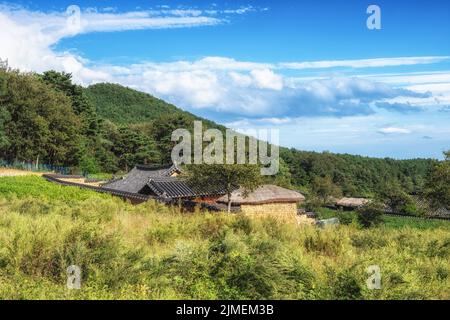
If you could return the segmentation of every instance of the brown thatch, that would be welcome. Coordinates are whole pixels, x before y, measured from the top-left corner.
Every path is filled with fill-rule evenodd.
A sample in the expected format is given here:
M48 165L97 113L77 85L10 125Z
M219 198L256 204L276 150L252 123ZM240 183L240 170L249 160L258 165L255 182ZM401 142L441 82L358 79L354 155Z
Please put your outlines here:
M345 197L336 202L337 207L338 206L350 208L358 208L363 206L369 203L371 201L370 200L363 198L349 198Z
M245 189L241 188L232 192L231 197L232 205L253 204L281 203L286 202L299 202L305 200L305 197L301 193L273 185L264 185L259 187L251 193L245 194ZM224 203L228 203L228 198L226 195L218 199L218 202Z

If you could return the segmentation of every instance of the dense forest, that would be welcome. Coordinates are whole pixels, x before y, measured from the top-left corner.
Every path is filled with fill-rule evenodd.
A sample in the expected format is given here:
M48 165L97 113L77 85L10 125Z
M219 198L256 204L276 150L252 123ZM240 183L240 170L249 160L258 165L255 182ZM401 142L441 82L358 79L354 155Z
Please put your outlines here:
M11 69L3 61L0 66L0 159L11 162L18 161L46 163L71 167L74 171L94 173L105 172L112 173L125 172L136 164L161 164L170 162L170 154L173 144L170 140L172 131L177 128L192 128L193 120L202 120L205 127L225 128L211 121L197 117L150 95L114 84L98 84L84 88L73 83L70 74L49 71L42 74L26 73ZM422 191L428 172L436 161L428 159L401 160L371 158L344 154L306 152L282 147L280 177L275 178L282 184L288 184L306 192L315 188L320 189L330 183L340 195L371 196L388 186L395 186L411 194Z

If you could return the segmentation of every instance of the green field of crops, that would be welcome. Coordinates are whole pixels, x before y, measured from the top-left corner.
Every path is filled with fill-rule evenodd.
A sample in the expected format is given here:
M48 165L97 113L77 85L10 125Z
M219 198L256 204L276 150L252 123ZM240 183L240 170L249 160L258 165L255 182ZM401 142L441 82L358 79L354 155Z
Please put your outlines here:
M389 228L401 228L408 227L416 229L432 229L439 228L450 229L450 221L437 220L429 219L422 219L418 217L404 217L388 215L383 215L382 220L383 220L382 227ZM327 208L320 208L318 211L318 219L326 219L330 218L337 217L344 223L348 224L352 223L356 223L356 214L353 212L345 212L334 210Z
M70 187L63 187L49 183L38 177L0 178L0 299L450 299L450 230L447 224L433 222L425 227L417 226L409 220L403 224L388 219L379 227L364 230L354 224L318 229L314 227L286 224L270 218L252 219L238 215L201 213L193 214L181 214L178 209L151 202L133 206L119 199ZM381 290L372 290L367 287L367 267L378 264L381 271ZM72 264L81 268L81 290L67 289L67 268Z
M39 176L20 176L16 177L0 177L0 195L5 198L14 197L22 199L25 198L32 198L44 200L58 200L67 203L73 203L92 198L108 199L110 196L87 190L76 188L69 188L53 183L48 182L43 178Z

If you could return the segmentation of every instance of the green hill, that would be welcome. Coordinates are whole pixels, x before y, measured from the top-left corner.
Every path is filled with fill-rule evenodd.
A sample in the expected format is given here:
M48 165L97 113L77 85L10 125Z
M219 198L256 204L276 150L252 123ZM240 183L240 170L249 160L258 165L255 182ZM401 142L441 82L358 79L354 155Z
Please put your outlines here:
M84 90L86 96L90 102L94 105L99 116L112 121L117 124L130 124L141 123L153 120L165 114L177 114L192 115L162 100L156 98L146 93L140 92L117 84L105 83L101 83L90 86Z

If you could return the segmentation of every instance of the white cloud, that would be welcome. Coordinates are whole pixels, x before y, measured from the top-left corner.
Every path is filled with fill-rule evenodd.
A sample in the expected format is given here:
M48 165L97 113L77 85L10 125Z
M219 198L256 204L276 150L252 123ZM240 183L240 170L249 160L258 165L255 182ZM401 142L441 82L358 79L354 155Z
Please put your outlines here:
M376 81L397 85L401 85L403 86L410 85L429 84L450 83L450 71L442 71L440 72L417 72L397 74L382 74L368 75L364 77L373 79Z
M88 9L82 10L77 6L71 6L64 12L48 12L30 11L20 7L13 7L5 5L0 5L0 10L12 20L23 25L31 25L36 28L35 31L40 31L47 35L54 42L64 37L71 36L82 33L97 32L106 32L145 29L176 28L214 25L224 22L220 18L204 15L202 11L196 10L155 10L123 12L99 11L95 9L90 10Z
M426 64L430 64L450 60L450 56L431 56L427 57L407 57L385 58L366 59L350 60L330 60L322 61L281 63L277 66L281 68L292 69L320 69L340 67L357 68L389 67L396 66Z
M248 87L252 85L253 81L252 77L251 76L236 72L231 72L230 71L229 76L235 85L239 87Z
M281 125L290 123L294 121L294 119L286 117L280 118L275 117L271 117L269 118L264 118L258 119L255 121L259 123L268 124Z
M98 31L116 31L138 29L189 27L221 23L220 15L226 11L217 9L213 17L204 11L169 7L158 10L138 11L121 13L113 10L92 9L81 12L81 17L77 21L77 7L71 8L73 19L68 19L65 12L35 12L15 7L0 6L0 58L9 60L10 65L23 70L40 72L53 69L72 73L75 81L85 85L106 81L120 83L152 94L187 109L208 109L221 112L272 119L274 123L285 117L310 116L338 116L365 115L373 113L375 103L384 102L383 106L392 106L400 110L428 101L436 101L427 93L425 80L409 89L393 86L373 78L336 76L316 78L289 77L282 74L280 68L288 67L283 64L240 61L225 57L206 57L192 61L180 61L161 63L148 62L122 66L96 64L70 52L57 52L52 48L60 39L82 33ZM294 68L314 67L323 68L337 65L353 67L429 63L445 60L449 57L411 57L380 59L306 62L290 66ZM250 7L242 10L235 10L234 14L243 14L257 9ZM446 96L439 96L440 101L446 102Z
M403 96L408 97L422 97L426 94L419 94L403 89L397 89L381 83L377 83L364 79L339 77L306 81L298 81L288 78L269 69L261 69L260 66L225 58L205 58L194 62L154 63L138 64L128 67L113 68L106 66L99 70L109 72L114 81L163 98L181 107L191 109L210 109L216 111L250 116L269 117L277 117L284 114L313 116L322 115L346 116L354 114L368 114L373 112L370 103L375 101ZM225 62L229 69L220 68L210 60ZM239 68L239 72L233 71Z
M257 87L261 89L282 90L283 88L283 78L279 75L275 74L272 70L266 69L255 69L250 72L250 73L253 78L255 82Z
M189 9L171 9L124 12L120 13L110 8L99 10L93 8L82 11L76 6L70 6L66 12L47 12L31 11L19 6L7 5L0 5L0 59L8 59L10 66L26 71L35 71L40 72L51 69L73 73L74 80L82 84L88 84L101 81L115 81L111 77L109 70L95 65L72 53L66 52L56 52L52 47L62 39L84 33L97 32L106 32L145 29L180 28L217 25L226 21L218 17L212 17L202 11ZM204 69L208 69L208 64L225 65L223 61L213 58L202 61ZM229 63L237 68L249 69L250 65L243 64L229 59ZM180 67L183 63L181 62L173 68Z
M383 134L407 134L411 133L411 130L405 128L393 127L384 127L386 128L381 128L376 132Z

